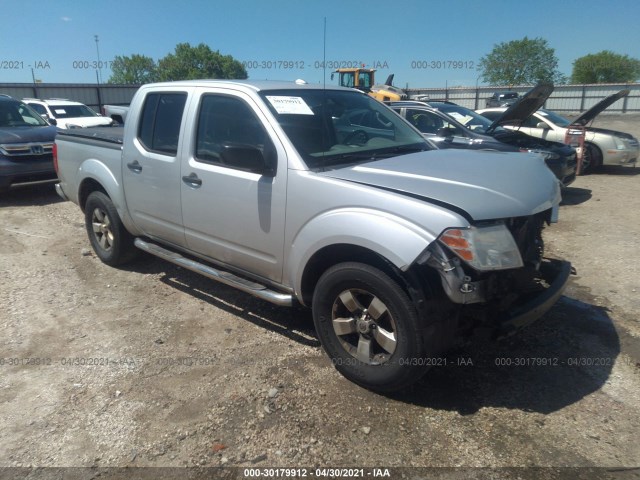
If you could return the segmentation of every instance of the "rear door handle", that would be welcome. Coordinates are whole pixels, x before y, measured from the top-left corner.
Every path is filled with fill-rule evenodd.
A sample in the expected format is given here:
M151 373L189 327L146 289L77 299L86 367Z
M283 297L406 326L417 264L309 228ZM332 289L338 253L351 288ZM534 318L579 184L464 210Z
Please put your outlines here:
M136 173L140 173L142 171L142 167L136 159L135 161L128 163L127 162L127 167L132 171Z
M191 173L190 175L182 177L183 182L184 182L190 186L197 188L201 186L202 184L202 180L195 173Z

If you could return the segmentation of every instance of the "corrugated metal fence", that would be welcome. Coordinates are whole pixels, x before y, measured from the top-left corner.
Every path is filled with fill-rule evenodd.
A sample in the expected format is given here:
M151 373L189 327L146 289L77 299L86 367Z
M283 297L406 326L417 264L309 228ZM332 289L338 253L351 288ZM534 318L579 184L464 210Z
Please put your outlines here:
M0 93L7 94L19 99L28 97L45 99L54 98L63 98L81 102L97 110L104 104L121 105L128 105L139 86L125 85L67 84L58 84L0 83ZM606 111L610 113L629 113L640 112L640 83L628 84L561 85L557 86L545 105L548 109L561 112L583 112L605 97L622 89L631 89L630 95L612 105ZM483 87L424 88L408 89L410 97L421 95L428 95L430 99L437 100L445 99L472 109L484 108L487 98L495 91L510 90L525 94L532 86L513 87L509 89L504 87Z
M560 112L577 113L587 110L604 98L623 89L630 89L630 94L609 107L605 112L612 113L629 113L640 112L640 83L632 84L603 84L581 85L557 85L554 91L545 104L545 108ZM408 93L412 97L419 95L426 95L433 100L448 100L469 108L474 109L486 108L486 99L490 97L493 92L510 90L521 94L527 92L532 86L514 87L510 88L500 87L486 87L427 88L409 89Z
M84 84L40 84L18 83L0 83L0 94L7 94L17 99L30 98L48 99L57 98L62 98L83 103L98 111L102 105L108 104L113 105L128 105L139 86L125 85L106 85Z

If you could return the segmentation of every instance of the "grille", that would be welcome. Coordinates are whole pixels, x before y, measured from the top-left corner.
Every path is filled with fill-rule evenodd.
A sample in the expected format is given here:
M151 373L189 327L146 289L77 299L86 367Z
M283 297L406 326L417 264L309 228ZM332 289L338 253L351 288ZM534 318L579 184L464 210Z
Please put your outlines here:
M544 243L542 237L542 230L550 215L549 210L538 214L525 217L518 217L510 219L505 223L511 232L518 247L525 265L533 266L537 268L541 261L544 253Z
M22 143L20 144L0 144L0 152L9 157L24 156L52 155L53 143Z

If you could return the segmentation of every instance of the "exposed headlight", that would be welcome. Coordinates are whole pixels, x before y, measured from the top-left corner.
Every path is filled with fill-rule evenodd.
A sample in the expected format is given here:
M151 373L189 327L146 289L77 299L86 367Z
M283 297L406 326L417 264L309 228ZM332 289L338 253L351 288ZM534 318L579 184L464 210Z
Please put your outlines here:
M517 268L524 266L517 244L507 227L503 223L480 227L472 227L464 229L458 228L446 229L437 239L459 257L475 269L483 271Z

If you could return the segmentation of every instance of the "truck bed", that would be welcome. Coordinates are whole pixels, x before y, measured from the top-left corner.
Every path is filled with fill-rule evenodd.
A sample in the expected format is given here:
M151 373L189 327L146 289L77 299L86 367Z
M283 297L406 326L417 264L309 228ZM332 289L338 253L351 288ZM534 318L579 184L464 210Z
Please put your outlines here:
M57 149L58 163L58 177L61 181L56 188L66 198L76 203L79 201L79 189L82 181L81 172L98 168L103 176L113 182L105 184L104 188L115 201L116 208L121 208L123 195L122 188L121 162L123 143L123 127L93 127L92 128L58 129L55 140Z
M124 127L92 127L90 128L58 129L57 135L99 140L120 145L123 143Z

